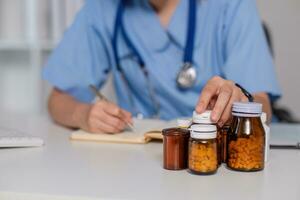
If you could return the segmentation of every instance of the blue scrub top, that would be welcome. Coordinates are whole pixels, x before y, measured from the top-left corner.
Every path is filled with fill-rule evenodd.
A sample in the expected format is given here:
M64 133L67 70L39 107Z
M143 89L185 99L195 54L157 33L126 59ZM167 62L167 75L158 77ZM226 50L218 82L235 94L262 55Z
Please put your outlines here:
M194 62L198 75L195 86L191 89L184 91L179 90L176 85L176 77L182 65L186 36L188 12L188 0L181 0L167 28L162 27L157 15L147 0L132 0L130 5L126 7L124 18L124 25L130 38L143 58L150 75L150 80L153 86L161 108L159 116L163 119L170 119L185 116L191 116L202 89L210 78L216 75L237 82L252 93L266 92L275 97L280 95L280 92L272 60L261 25L261 23L256 6L255 0L208 0L198 1L197 24L194 53ZM72 25L65 33L63 39L50 57L43 73L43 78L59 89L66 92L82 102L91 102L94 96L88 88L89 84L93 84L100 88L106 80L108 73L112 72L119 105L123 108L132 111L127 90L115 65L112 47L112 38L116 13L119 0L86 0L85 4ZM121 65L130 84L130 88L136 109L147 117L151 117L153 113L153 107L147 86L146 80L133 54L120 33L118 41L118 46Z

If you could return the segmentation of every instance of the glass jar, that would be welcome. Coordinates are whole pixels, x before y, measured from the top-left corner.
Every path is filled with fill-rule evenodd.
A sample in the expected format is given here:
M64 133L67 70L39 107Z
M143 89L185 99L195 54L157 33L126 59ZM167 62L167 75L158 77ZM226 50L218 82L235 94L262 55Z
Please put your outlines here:
M189 160L188 164L189 170L192 173L202 175L207 175L216 173L218 168L217 147L217 130L216 126L212 125L194 125L190 127L191 135L189 142L189 155L188 160Z
M262 111L262 104L256 103L245 103L239 102L233 104L232 114L233 116L233 121L228 133L227 148L227 166L231 169L239 171L245 171L249 172L254 171L259 171L264 169L264 162L265 140L265 132L260 118Z
M230 126L231 125L225 125L222 127L220 133L221 131L222 143L222 148L221 157L222 157L221 159L223 163L226 163L227 155L227 137Z
M208 110L201 114L199 114L195 111L193 112L193 116L192 125L213 125L217 126L217 124L212 121L211 120L211 112L213 111ZM217 127L217 147L218 161L218 165L221 165L222 161L223 144L222 139L221 129Z
M187 168L188 152L188 143L190 134L189 130L185 129L175 128L168 128L170 129L165 129L162 131L163 137L163 165L165 169L172 170L180 170L185 169Z

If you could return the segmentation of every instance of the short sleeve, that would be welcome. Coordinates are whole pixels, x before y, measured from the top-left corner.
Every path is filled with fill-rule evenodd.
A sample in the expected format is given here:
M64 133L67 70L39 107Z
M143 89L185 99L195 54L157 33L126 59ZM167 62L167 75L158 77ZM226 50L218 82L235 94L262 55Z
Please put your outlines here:
M110 70L109 58L107 49L105 45L104 32L103 34L101 27L101 18L99 18L98 27L95 29L93 18L89 16L98 14L95 11L94 6L92 1L86 1L85 5L77 15L72 25L65 33L62 40L49 58L47 63L43 71L43 78L55 87L69 94L78 100L84 102L89 102L95 97L89 90L88 85L93 84L100 88L105 81L108 73Z
M231 0L226 7L224 29L224 56L225 58L224 75L226 79L232 80L240 84L252 93L262 92L266 92L273 98L278 98L281 94L277 80L274 65L272 59L262 27L258 12L256 6L255 0Z

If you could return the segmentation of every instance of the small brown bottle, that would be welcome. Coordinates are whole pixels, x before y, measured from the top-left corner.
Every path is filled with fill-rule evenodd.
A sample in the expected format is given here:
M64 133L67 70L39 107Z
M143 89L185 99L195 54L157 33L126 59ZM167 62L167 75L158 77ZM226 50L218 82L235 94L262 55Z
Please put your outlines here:
M239 102L233 104L232 114L233 116L233 121L228 133L227 146L227 166L231 169L239 171L245 171L249 172L254 171L259 171L264 169L264 162L265 140L265 132L260 118L262 111L262 104L256 103L243 103Z
M221 131L222 143L221 141L222 145L222 149L221 153L222 158L221 158L223 163L226 163L227 155L227 138L228 132L230 128L230 125L225 125L222 127L220 133Z
M204 175L208 175L216 173L218 168L217 142L217 129L215 125L194 125L190 127L191 135L189 142L189 161L188 165L189 167L189 171L194 174Z
M172 170L182 170L187 168L188 152L188 143L190 134L189 130L185 129L177 128L171 128L169 129L165 129L162 131L163 135L163 165L165 169Z

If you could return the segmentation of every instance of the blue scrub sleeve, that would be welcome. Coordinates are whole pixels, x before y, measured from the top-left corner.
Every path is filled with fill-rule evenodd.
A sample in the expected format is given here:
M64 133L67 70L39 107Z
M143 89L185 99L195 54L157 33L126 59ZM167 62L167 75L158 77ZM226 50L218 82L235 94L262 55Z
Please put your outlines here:
M91 102L94 96L90 91L88 87L91 84L96 85L99 89L105 81L110 70L109 58L108 53L103 36L105 35L97 28L93 25L92 20L97 17L91 15L96 14L90 1L87 1L79 13L78 13L74 22L71 26L65 33L62 40L50 57L43 71L43 78L51 83L55 87L69 94L78 100L84 102ZM101 26L101 17L97 18Z
M277 80L274 66L262 27L255 1L256 0L231 0L225 13L224 34L225 38L224 45L225 47L224 52L225 64L223 73L226 79L232 80L238 83L252 93L267 92L273 99L278 98L281 94Z

